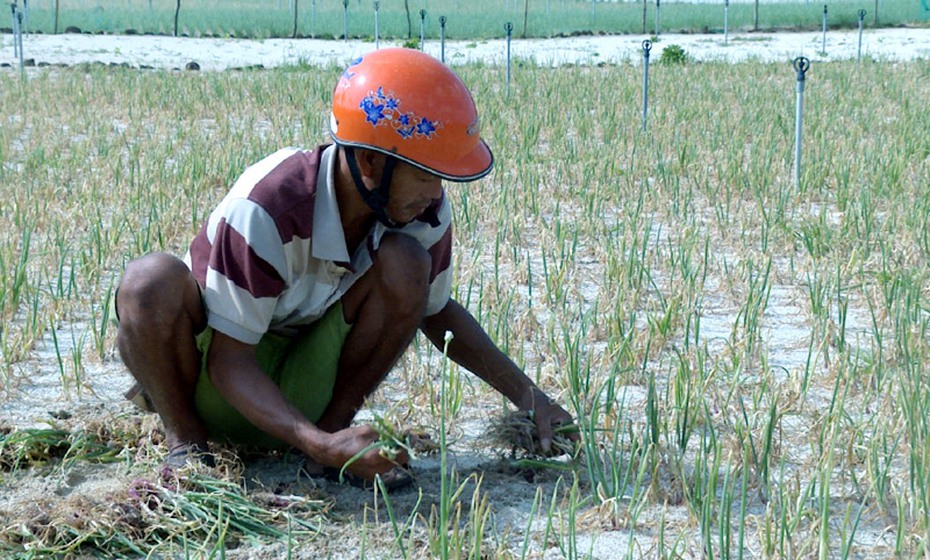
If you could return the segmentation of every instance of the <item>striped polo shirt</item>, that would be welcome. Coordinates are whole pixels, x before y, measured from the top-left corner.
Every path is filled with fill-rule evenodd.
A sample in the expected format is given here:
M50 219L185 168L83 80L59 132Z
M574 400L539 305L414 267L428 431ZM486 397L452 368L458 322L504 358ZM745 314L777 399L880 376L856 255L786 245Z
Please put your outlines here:
M246 169L211 215L191 244L185 260L202 289L210 327L247 344L257 344L266 332L289 336L321 317L370 268L383 236L389 229L377 222L353 255L349 256L336 198L334 176L336 147L331 144L308 151L292 148L282 149ZM449 300L451 287L451 211L446 197L442 196L432 207L439 219L439 227L433 227L424 221L415 220L400 231L417 239L433 258L426 315L438 314Z

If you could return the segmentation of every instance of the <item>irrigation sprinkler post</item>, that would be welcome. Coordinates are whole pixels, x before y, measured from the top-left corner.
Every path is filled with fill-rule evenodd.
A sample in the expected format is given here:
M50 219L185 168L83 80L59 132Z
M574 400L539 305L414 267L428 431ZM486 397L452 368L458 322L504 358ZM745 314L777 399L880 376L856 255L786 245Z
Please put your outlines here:
M727 46L728 44L728 18L729 0L725 0L724 21L724 45Z
M513 24L510 22L505 23L506 41L507 46L506 51L506 93L509 97L511 76L511 40Z
M826 57L826 35L827 27L828 11L826 3L824 6L823 14L822 37L822 50L821 54Z
M726 47L730 40L730 0L723 0L723 46Z
M802 56L794 59L793 66L797 74L797 96L796 119L795 156L794 171L794 180L796 188L800 188L801 172L801 157L802 135L803 111L803 101L804 87L806 74L810 67L810 62L808 58Z
M347 43L348 39L348 10L349 0L343 0L344 10L344 43Z
M440 25L440 31L441 53L441 62L445 64L445 28L447 19L444 15L439 17Z
M858 46L857 63L861 63L862 37L863 33L864 19L866 15L866 10L860 9L858 12Z
M420 18L420 50L423 51L425 44L425 19L427 13L425 9L421 9L419 12Z
M374 0L374 14L375 34L375 38L376 50L379 49L379 7L380 3L378 0Z
M642 128L645 133L647 124L648 100L648 76L650 53L652 47L652 43L649 39L642 42L643 54L644 77L643 86L643 95L642 118Z
M12 22L11 27L13 31L14 58L18 56L18 51L17 26L17 3L12 3L10 4L12 15Z
M660 6L660 0L656 0L655 23L655 36L657 37L659 36Z
M24 58L22 34L22 28L23 16L22 12L17 12L16 25L14 41L18 41L18 48L20 69L24 80L25 78L25 73Z

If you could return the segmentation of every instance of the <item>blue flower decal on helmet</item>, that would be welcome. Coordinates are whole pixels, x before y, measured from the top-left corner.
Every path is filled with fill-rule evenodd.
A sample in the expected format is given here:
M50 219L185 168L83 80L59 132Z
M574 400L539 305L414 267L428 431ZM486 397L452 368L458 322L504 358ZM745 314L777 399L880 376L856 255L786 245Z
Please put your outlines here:
M339 85L343 87L348 87L348 82L357 74L351 70L363 61L363 57L358 57L350 63L346 69L341 76L339 81Z
M371 124L376 125L383 119L387 118L384 114L385 105L379 105L366 98L362 102L360 106L366 114L366 121L370 122Z
M403 139L418 138L431 139L438 134L438 130L442 128L442 122L434 121L411 112L403 112L401 108L402 102L392 94L384 92L383 87L379 87L376 91L371 92L360 102L359 107L365 114L367 122L374 126L391 126Z
M417 133L428 137L436 131L435 123L433 123L427 119L423 118L420 122L416 127Z

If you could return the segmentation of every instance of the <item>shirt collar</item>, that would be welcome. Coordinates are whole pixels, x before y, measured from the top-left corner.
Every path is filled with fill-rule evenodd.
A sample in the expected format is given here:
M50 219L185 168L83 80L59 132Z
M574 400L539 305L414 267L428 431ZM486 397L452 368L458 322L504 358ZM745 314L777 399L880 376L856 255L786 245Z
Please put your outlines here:
M335 159L336 146L332 144L324 149L318 171L316 193L314 206L311 253L314 258L342 263L350 263L350 257L348 252L335 191Z

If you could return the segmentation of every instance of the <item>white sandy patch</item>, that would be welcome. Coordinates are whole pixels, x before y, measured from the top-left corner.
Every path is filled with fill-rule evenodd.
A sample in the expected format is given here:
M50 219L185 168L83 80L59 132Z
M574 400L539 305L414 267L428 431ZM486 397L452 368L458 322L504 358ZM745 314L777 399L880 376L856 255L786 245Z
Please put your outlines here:
M216 71L255 65L270 67L303 62L315 65L335 64L341 66L354 57L374 49L373 42L302 39L277 39L255 40L73 34L59 35L31 35L24 38L24 56L38 64L73 64L83 62L98 62L169 69L182 68L189 62L197 62L203 70ZM667 45L679 45L695 60L705 61L720 60L735 62L753 59L767 61L790 60L797 56L806 56L814 61L857 59L859 52L859 30L828 31L826 38L826 54L822 53L823 37L821 32L731 33L725 46L723 34L661 34L650 55L656 60ZM633 35L513 40L510 46L512 59L532 60L546 65L611 63L642 60L642 41L649 37ZM899 28L893 29L864 30L862 37L862 56L881 60L898 61L930 58L930 30ZM507 53L506 39L481 41L450 41L445 44L445 59L451 64L481 61L496 64L505 64ZM18 66L19 62L14 56L12 35L0 35L0 65ZM437 41L427 42L424 50L438 57L442 56L442 45ZM398 46L382 40L380 47Z

